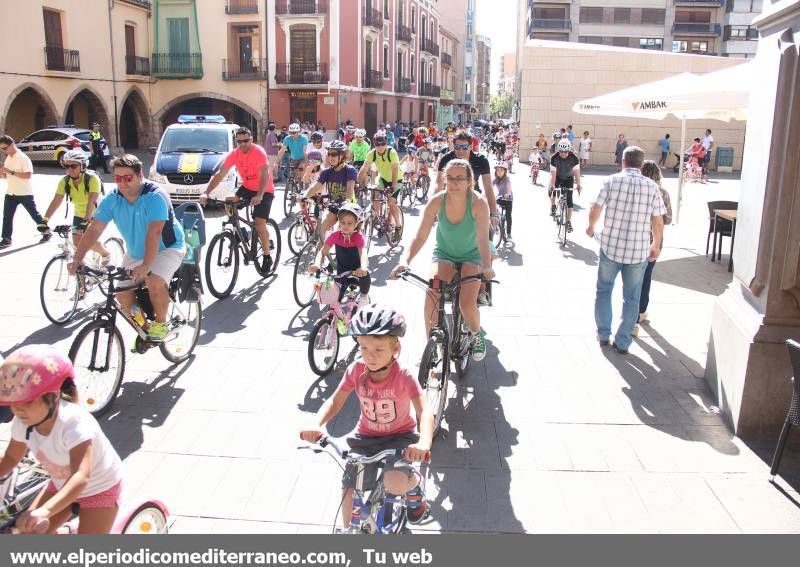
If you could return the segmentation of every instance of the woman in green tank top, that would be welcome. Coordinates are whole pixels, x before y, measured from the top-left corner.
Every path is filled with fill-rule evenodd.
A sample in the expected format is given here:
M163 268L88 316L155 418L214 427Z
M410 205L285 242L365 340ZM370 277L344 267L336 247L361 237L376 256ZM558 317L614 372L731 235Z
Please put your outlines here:
M488 239L477 237L489 233L489 208L485 197L473 190L473 173L467 160L455 159L449 162L445 170L446 190L436 195L427 203L419 229L408 250L407 256L392 272L393 278L406 269L426 243L437 217L439 221L436 228L436 244L434 249L432 274L445 282L451 281L459 264L461 277L482 273L487 280L493 278ZM477 300L481 281L473 280L462 285L459 297L459 306L472 335L472 358L478 362L485 357L486 348L484 338L485 334L481 327ZM437 321L437 304L439 297L437 291L426 294L424 313L427 337Z

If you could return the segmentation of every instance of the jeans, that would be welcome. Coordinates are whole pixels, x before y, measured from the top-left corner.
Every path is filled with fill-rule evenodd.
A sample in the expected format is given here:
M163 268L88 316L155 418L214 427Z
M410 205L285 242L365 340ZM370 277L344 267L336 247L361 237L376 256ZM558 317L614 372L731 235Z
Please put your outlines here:
M649 304L649 296L653 271L656 261L652 261L648 263L645 271L642 284L639 305L639 313L642 313L646 312Z
M13 220L18 205L22 205L36 224L42 223L43 219L36 208L36 204L32 195L27 196L9 195L5 195L2 231L2 239L11 241L13 229Z
M623 264L609 259L601 249L598 272L595 307L595 316L598 339L607 341L611 335L612 315L611 297L617 273L622 273L624 303L622 313L622 319L615 336L615 345L622 350L627 350L632 342L632 330L638 319L640 294L645 270L648 264L646 260L636 264Z

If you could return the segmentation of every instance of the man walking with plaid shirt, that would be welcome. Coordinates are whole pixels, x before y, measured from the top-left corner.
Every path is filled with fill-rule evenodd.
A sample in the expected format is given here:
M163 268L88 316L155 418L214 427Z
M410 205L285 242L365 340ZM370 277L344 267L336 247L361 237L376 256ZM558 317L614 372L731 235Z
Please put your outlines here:
M611 296L617 274L622 272L623 294L624 301L621 321L614 340L614 347L620 354L627 354L632 340L632 330L638 319L639 302L644 273L649 260L654 262L659 256L664 224L663 215L667 212L658 187L654 181L642 175L640 170L644 160L644 151L636 146L629 146L623 151L621 172L607 178L590 212L587 233L592 238L595 232L594 227L605 207L604 226L601 237L601 247L596 291L595 314L598 340L601 346L609 345L612 322Z

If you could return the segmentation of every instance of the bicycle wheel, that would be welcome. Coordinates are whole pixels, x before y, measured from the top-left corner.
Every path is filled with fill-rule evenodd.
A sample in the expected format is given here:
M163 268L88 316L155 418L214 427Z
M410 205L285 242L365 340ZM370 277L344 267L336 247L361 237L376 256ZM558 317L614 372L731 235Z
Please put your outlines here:
M506 240L505 217L504 213L500 213L500 217L499 221L498 228L494 233L494 241L495 247L499 249Z
M212 237L205 260L205 277L210 293L218 299L222 299L230 295L237 281L239 269L239 244L232 231L226 230Z
M169 332L159 347L162 354L167 360L173 363L179 363L185 361L192 353L198 341L202 322L202 304L200 300L200 290L198 289L192 295L198 299L193 301L187 300L181 301L178 293L171 292L171 301L167 316L167 324L169 328Z
M404 220L404 214L402 208L398 207L400 219L400 229L398 234L395 233L397 227L391 215L389 215L389 220L387 234L386 233L387 242L390 248L397 246L402 238L403 230L405 225Z
M167 519L162 509L151 503L145 503L138 508L130 517L120 532L122 534L131 534L150 535L165 534L168 532Z
M297 256L309 240L311 235L309 230L305 223L300 219L297 219L290 227L287 234L287 239L289 248L293 255Z
M118 267L122 265L125 252L124 242L121 238L115 237L110 237L103 242L103 246L110 252L110 258L109 265Z
M88 324L81 329L70 347L69 356L74 366L74 380L79 396L79 403L95 416L101 415L108 411L117 395L124 375L125 365L125 351L121 333L116 326L109 330L107 321L97 320Z
M562 248L566 246L567 236L567 210L566 205L562 203L559 213L559 235L560 245Z
M449 374L449 355L446 342L431 337L426 345L422 355L418 379L420 385L425 391L428 405L434 416L434 435L438 430L443 416L447 398L447 394Z
M329 316L319 320L314 326L309 337L308 348L308 360L312 370L316 375L323 376L331 372L336 363L339 349L339 335L333 318Z
M451 358L454 362L457 376L461 378L466 374L470 361L471 354L470 350L469 329L462 317L458 305L459 298L457 294L453 294L453 312L451 322L450 331L452 339L451 352Z
M306 307L311 304L314 299L315 293L315 289L314 285L316 281L315 277L308 273L308 269L313 263L317 254L319 244L315 241L310 241L301 251L299 255L296 257L293 278L293 292L296 303L301 307Z
M426 175L421 175L418 180L416 186L416 197L419 202L426 201L430 184L430 178Z
M416 203L416 192L410 183L407 183L404 188L404 194L406 202L408 207L414 207Z
M78 302L81 297L79 275L70 275L67 269L68 259L66 255L60 255L50 259L44 269L40 283L40 300L43 311L48 320L57 325L64 325L69 321L77 310Z
M283 206L284 214L288 217L291 213L294 203L295 196L293 180L288 180L284 187L284 195Z

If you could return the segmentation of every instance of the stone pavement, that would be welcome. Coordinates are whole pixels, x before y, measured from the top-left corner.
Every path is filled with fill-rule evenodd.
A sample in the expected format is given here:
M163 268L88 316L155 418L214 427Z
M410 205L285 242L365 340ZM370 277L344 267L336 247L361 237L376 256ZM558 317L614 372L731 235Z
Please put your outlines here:
M525 166L516 166L514 243L500 252L494 308L481 310L490 345L488 356L452 387L442 436L434 442L433 461L426 471L428 496L433 506L428 531L534 532L800 532L800 454L788 449L777 484L768 483L768 461L774 440L751 446L734 437L715 411L703 378L713 301L732 282L726 263L711 263L703 253L708 224L705 200L738 198L739 182L732 178L687 187L681 224L666 229L664 252L655 270L650 311L651 320L625 357L598 346L594 338L593 303L599 245L584 234L588 207L606 171L586 175L569 245L559 250L543 189L529 186ZM306 337L320 311L316 308L298 310L291 298L291 263L285 243L278 276L260 282L250 267L243 266L235 295L220 302L206 295L204 327L194 358L172 368L157 351L128 356L125 382L112 410L99 421L124 460L127 493L162 498L171 509L174 533L316 533L329 531L339 503L339 470L329 457L296 450L299 430L335 389L346 360L335 374L320 380L308 369ZM66 350L85 317L61 329L48 325L36 297L41 269L56 245L36 245L31 221L21 212L17 213L15 248L0 254L0 353L24 343L53 343ZM407 307L411 330L403 342L402 360L415 370L424 340L420 316L423 294L417 287L385 279L398 255L377 247L372 263L375 280L372 297ZM343 435L354 426L358 408L352 399L330 426L332 434ZM57 177L37 176L37 200L42 208ZM429 254L423 251L413 268L425 272ZM351 341L345 338L340 358L352 360ZM407 210L408 227L416 227L420 213ZM209 220L209 235L219 229L219 218ZM282 218L279 189L274 211ZM615 304L617 314L622 303L617 289ZM675 178L666 181L674 196Z

